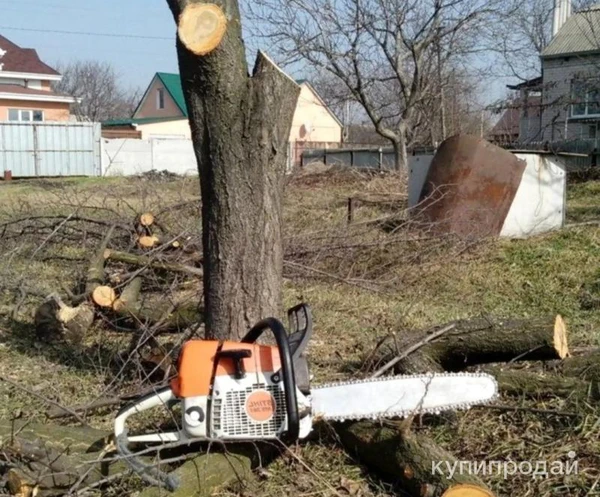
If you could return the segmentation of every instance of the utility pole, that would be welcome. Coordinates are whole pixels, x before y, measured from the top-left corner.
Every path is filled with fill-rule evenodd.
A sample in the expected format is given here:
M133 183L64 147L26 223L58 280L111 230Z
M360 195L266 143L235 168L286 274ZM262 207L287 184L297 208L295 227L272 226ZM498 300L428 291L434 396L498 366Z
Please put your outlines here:
M439 94L440 116L441 138L440 142L443 142L446 138L446 127L445 104L444 85L442 79L441 47L441 39L440 32L443 26L439 26L437 29L436 49L437 55L437 76L439 88Z

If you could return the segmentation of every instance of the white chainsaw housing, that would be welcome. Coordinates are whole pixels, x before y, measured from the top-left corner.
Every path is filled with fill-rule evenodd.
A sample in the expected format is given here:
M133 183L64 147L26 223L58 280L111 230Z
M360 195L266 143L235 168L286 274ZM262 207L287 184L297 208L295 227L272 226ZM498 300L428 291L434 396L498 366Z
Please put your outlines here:
M277 439L287 430L287 420L285 404L285 394L282 381L276 382L272 380L273 372L265 373L254 373L242 379L237 379L233 376L223 375L215 377L210 399L209 416L204 422L200 423L191 418L189 414L194 412L194 408L200 408L205 409L208 399L204 397L184 398L183 425L186 433L189 437L225 440L254 440ZM255 420L248 411L248 403L250 396L259 392L267 392L274 401L274 413L263 421ZM312 423L309 400L296 388L299 412L307 413L300 419L300 438L305 438L312 429Z

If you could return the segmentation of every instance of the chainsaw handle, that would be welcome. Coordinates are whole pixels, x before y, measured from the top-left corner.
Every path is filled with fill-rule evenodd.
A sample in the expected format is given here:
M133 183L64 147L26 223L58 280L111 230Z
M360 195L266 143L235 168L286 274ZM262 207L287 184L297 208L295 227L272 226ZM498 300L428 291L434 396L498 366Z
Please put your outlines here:
M126 421L128 417L132 415L159 405L165 405L175 399L175 395L170 387L165 387L154 392L148 394L135 402L124 407L117 415L114 426L115 441L118 453L125 461L143 480L152 485L163 487L170 491L177 489L179 482L176 476L167 474L156 467L147 464L137 457L128 447L129 441L127 434ZM154 441L161 441L161 437L157 434Z
M298 439L300 429L296 390L295 376L294 369L288 336L284 326L280 321L274 318L266 318L255 325L246 335L242 340L242 343L254 343L268 328L272 332L275 338L280 355L281 365L281 374L284 384L288 425L285 438L288 442L292 442Z

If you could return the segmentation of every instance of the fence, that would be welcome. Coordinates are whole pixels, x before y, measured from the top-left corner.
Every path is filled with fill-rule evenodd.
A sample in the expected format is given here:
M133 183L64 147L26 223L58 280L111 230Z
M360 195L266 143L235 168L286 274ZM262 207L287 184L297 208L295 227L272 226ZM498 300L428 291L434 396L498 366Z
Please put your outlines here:
M13 177L60 176L94 176L100 174L100 137L101 133L100 124L96 123L30 123L0 122L0 173L11 171Z
M387 147L385 148L353 148L331 149L316 149L304 150L301 157L300 165L303 166L311 162L321 162L327 165L341 165L365 169L373 169L390 170L394 168L395 156L394 151Z
M174 173L184 175L197 174L197 165L192 141L183 139L153 139L149 140L129 139L102 139L102 175L109 176L130 176L154 170L164 170Z

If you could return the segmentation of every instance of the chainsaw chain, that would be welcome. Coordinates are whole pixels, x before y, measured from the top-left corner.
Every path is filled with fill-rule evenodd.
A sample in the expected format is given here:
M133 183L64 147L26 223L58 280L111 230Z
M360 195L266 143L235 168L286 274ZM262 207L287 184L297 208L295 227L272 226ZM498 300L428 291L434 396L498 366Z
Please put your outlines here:
M445 377L485 377L492 380L495 386L494 394L486 401L470 402L465 402L445 405L443 409L421 408L417 410L387 410L371 414L370 416L361 415L331 416L323 415L322 419L340 422L360 420L364 419L373 420L387 419L397 417L405 418L412 415L421 414L439 414L443 412L455 410L467 410L474 405L490 402L498 396L498 384L495 378L489 374L476 372L472 373L458 372L460 373L436 373L405 375L401 375L354 380L350 380L339 382L333 382L319 385L312 388L313 390L317 390L341 386L345 386L369 383L381 382L399 379L419 379L430 380L434 378Z

